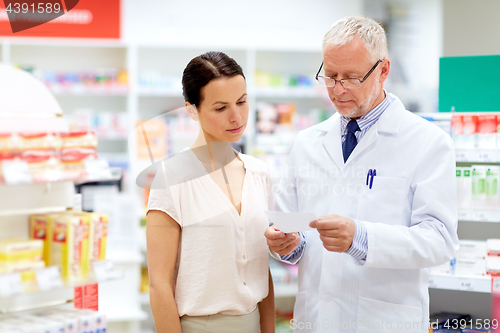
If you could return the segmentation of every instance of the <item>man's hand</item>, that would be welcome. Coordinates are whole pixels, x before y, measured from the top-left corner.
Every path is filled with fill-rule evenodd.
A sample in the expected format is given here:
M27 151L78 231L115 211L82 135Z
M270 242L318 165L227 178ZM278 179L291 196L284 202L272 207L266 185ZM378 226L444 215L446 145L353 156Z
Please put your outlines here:
M275 227L271 225L265 232L265 236L267 239L267 244L270 248L272 250L278 254L285 255L289 254L297 247L300 242L300 236L296 233L284 233Z
M348 251L352 244L356 228L354 221L345 217L333 214L319 217L317 221L314 221L309 224L311 228L316 228L320 234L323 245L328 251L341 253Z

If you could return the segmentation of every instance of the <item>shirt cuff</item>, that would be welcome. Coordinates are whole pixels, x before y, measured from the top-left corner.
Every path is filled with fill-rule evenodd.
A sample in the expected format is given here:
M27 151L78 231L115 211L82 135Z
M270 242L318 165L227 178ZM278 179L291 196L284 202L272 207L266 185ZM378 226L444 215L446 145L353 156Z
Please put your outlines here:
M367 231L362 221L354 220L355 225L356 229L352 244L348 251L345 253L350 255L354 258L359 260L361 264L365 264L368 250L368 244Z
M279 255L281 261L291 264L296 264L301 258L305 249L305 247L307 243L305 235L301 232L299 232L300 240L299 244L298 245L293 251L293 252L287 255Z

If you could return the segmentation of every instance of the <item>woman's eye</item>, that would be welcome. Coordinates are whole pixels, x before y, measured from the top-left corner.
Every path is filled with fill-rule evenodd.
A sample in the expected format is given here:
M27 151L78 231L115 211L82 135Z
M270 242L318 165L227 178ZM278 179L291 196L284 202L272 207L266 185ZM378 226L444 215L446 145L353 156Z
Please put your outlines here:
M223 107L215 109L217 110L215 111L222 111L226 108L225 107L224 105Z
M246 102L246 100L242 100L244 101L239 101L238 104L245 104Z

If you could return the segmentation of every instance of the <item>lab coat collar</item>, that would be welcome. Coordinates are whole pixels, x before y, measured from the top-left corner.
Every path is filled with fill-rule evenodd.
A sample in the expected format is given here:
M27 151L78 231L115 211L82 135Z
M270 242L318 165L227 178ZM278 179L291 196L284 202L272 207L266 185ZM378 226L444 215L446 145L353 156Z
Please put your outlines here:
M380 133L393 134L397 134L399 129L402 118L401 111L405 110L401 101L395 96L391 94L394 100L391 104L383 113L378 120L368 131L363 138L355 148L346 163L344 163L342 150L341 137L340 115L337 113L321 124L317 125L316 130L326 132L322 141L324 147L332 159L339 170L341 170L355 159L361 153L375 142Z

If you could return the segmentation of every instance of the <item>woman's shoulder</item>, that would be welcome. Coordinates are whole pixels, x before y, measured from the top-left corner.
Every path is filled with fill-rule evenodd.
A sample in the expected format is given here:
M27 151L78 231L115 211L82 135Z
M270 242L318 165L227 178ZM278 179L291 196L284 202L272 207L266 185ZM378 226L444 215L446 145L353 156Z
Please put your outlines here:
M200 167L195 155L191 150L184 150L170 157L165 159L161 162L165 176L168 178L169 182L175 180L174 183L180 183L188 181L196 178L201 177L206 175L206 170Z
M253 156L241 153L239 153L239 157L241 158L245 165L245 169L252 172L262 174L268 176L269 174L269 168L267 164L263 161Z

